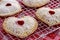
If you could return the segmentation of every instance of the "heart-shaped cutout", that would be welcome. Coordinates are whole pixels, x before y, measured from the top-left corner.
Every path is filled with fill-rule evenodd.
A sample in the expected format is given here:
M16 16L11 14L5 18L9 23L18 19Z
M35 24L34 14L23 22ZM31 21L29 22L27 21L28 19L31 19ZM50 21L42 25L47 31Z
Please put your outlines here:
M3 24L3 28L6 32L11 34L12 35L16 36L20 38L24 38L30 35L31 34L37 29L38 25L37 21L32 17L28 16L25 16L21 18L11 17L10 17L6 19L5 20Z
M22 20L16 22L20 25L23 25L24 23L24 21Z
M6 6L11 6L11 4L9 3L7 3Z
M51 10L48 12L52 15L56 13L55 12Z
M60 9L56 9L44 8L39 8L36 13L36 16L41 20L50 26L51 26L55 25L60 24Z

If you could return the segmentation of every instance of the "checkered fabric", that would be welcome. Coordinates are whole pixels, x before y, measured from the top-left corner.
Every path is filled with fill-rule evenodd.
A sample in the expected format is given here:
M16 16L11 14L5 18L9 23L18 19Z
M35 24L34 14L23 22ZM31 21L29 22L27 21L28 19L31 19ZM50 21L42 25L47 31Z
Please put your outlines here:
M23 11L20 13L16 15L13 16L17 17L28 16L28 15L34 17L36 19L37 19L37 20L39 24L38 28L34 33L27 37L22 39L20 38L18 38L12 35L8 34L3 30L2 25L3 22L5 18L0 18L0 40L60 40L60 31L59 33L60 30L57 31L57 28L58 30L59 26L52 27L48 27L48 25L47 25L41 21L38 20L35 15L35 13L38 8L34 8L26 7L22 2L22 0L16 0L21 4L22 8ZM59 8L60 6L60 0L49 0L51 1L47 4L41 7L49 7L53 9L55 8ZM53 31L56 30L55 32ZM53 32L55 33L52 33ZM51 34L50 35L50 33L51 33ZM57 33L58 33L58 34L57 35ZM49 34L49 35L48 36L48 34ZM47 35L47 36L46 37L46 35Z

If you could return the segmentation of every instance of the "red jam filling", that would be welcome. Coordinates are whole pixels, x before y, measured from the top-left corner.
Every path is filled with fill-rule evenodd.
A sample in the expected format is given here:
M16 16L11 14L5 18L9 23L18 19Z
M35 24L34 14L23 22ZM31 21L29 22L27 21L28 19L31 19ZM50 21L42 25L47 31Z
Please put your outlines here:
M24 21L23 20L16 22L20 25L23 25L24 23Z
M52 15L56 13L54 11L50 11L48 12Z
M11 6L11 4L9 3L7 3L6 6Z

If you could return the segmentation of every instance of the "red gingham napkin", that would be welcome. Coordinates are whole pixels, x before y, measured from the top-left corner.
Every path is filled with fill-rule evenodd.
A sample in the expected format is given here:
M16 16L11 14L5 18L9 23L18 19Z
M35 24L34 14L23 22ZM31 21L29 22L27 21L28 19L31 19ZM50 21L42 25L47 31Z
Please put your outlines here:
M21 39L6 33L6 32L3 30L3 28L2 28L2 24L4 20L4 18L0 18L0 40L60 40L60 30L55 31L54 33L52 33L42 38L42 37L40 37L40 35L44 34L44 33L49 33L46 31L47 29L46 28L47 28L47 25L40 21L38 21L39 25L38 29L34 33L29 36L23 39ZM21 4L23 11L20 14L17 15L14 15L15 17L28 16L28 15L33 17L36 18L36 16L35 16L35 12L37 8L29 8L29 7L27 7L25 5L23 5L22 0L18 0L18 2ZM60 0L50 0L50 2L49 3L41 7L50 7L50 8L57 8L60 7ZM43 30L43 33L40 31ZM50 31L52 31L51 29ZM42 28L41 27L42 27ZM45 30L46 29L46 30ZM45 31L45 32L44 32Z

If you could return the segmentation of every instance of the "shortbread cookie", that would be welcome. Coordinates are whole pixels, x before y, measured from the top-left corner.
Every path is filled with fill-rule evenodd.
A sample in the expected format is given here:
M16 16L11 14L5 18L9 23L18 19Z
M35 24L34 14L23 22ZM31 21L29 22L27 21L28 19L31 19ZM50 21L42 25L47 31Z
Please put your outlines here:
M50 26L51 26L55 25L60 24L60 8L56 9L44 8L39 8L36 13L36 16L41 20Z
M37 21L32 17L28 16L25 16L21 18L11 17L10 17L6 19L5 20L3 24L3 28L7 33L11 33L10 34L20 38L24 38L30 35L31 34L37 29L38 25Z
M15 0L0 0L0 16L8 16L13 15L21 11L21 7L19 3Z
M50 0L23 0L23 4L30 7L39 7L44 5L48 3Z

